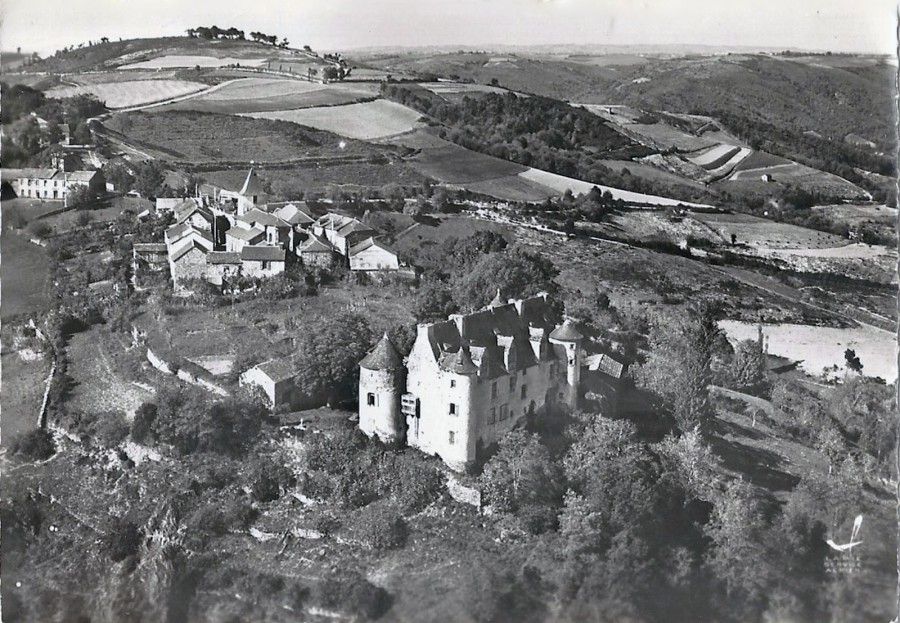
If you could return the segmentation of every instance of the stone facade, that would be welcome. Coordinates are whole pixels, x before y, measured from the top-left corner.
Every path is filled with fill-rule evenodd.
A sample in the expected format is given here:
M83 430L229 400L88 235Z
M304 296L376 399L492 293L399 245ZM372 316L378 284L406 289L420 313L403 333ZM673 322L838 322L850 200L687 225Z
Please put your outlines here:
M404 438L408 445L439 456L453 469L461 469L475 461L477 449L495 443L510 430L522 424L528 415L539 415L547 405L559 401L574 407L578 404L582 337L569 322L556 326L546 295L526 299L504 302L498 298L486 308L467 315L454 315L447 321L419 325L417 337L405 364L391 357L379 357L375 367L370 359L380 349L385 351L384 341L361 363L360 390L360 427L367 434L392 440ZM405 391L400 394L392 387L404 385L401 379L405 375ZM399 409L400 417L395 420L394 413Z

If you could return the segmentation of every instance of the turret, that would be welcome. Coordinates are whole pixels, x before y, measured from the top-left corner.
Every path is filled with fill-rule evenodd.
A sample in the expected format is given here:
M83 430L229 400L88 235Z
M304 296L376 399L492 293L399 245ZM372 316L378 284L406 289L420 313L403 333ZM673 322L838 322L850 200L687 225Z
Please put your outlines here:
M444 392L447 398L446 414L442 416L446 424L444 438L439 451L441 458L453 469L462 470L475 460L475 451L478 432L478 410L475 402L478 368L474 363L467 347L461 346L458 351L450 356L446 362L445 371L446 386Z
M566 356L566 384L564 392L564 401L569 407L574 408L578 407L581 364L581 345L584 336L579 332L571 318L566 317L564 323L552 331L549 337L550 343L562 346Z
M373 350L360 362L359 399L359 427L369 437L378 436L383 442L403 442L405 438L405 420L401 413L400 404L401 396L405 390L406 370L401 356L385 333Z

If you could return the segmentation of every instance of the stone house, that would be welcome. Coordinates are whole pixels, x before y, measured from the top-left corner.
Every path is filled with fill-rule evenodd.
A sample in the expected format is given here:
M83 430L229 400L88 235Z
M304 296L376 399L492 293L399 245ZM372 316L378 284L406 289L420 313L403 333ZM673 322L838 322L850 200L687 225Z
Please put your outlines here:
M380 242L373 237L369 237L351 248L349 254L349 266L352 271L395 271L400 269L400 263L398 255L386 245Z
M196 239L190 238L188 243L180 244L174 250L170 248L169 257L170 270L175 288L183 288L184 280L193 278L206 279L207 265L206 259L209 249L198 243Z
M240 253L243 275L250 277L270 277L285 272L285 250L279 246L257 245L248 245L243 247Z
M207 254L207 269L206 278L209 283L220 286L229 279L240 275L242 271L242 265L241 254L234 252L214 251Z
M261 229L257 227L252 227L248 229L240 227L233 227L225 233L225 243L226 251L236 252L240 253L245 246L261 244L265 242L265 232Z
M251 167L243 183L240 187L223 186L219 188L216 198L220 203L231 203L238 217L258 205L266 204L268 199L268 195L263 188L261 183Z
M446 321L418 325L416 340L405 363L386 336L360 364L359 401L360 429L370 436L377 436L386 441L399 441L430 454L438 454L450 468L460 470L475 461L480 449L495 443L510 430L523 424L527 417L540 416L546 406L560 402L576 408L580 400L581 335L570 320L557 324L546 294L526 299L505 301L498 295L489 306L469 314L454 314Z
M361 241L378 234L375 230L356 219L335 213L328 213L317 220L312 226L312 231L315 235L328 241L339 255L347 256L351 247Z
M306 231L315 221L311 215L311 211L306 203L301 201L296 203L290 203L278 208L271 213L288 223L294 228L295 232Z
M272 245L279 245L289 250L294 250L293 228L289 223L274 215L256 208L252 208L234 219L236 227L249 230L254 228L262 230L265 235L265 244Z
M333 249L329 244L314 235L310 235L307 240L296 247L296 252L304 266L311 267L313 266L325 269L329 269L333 267L335 258Z
M192 200L188 199L174 207L175 219L176 224L188 224L196 229L207 231L212 231L214 221L214 217L211 211L206 208L200 206Z
M300 393L296 386L295 379L295 374L291 360L287 357L268 361L257 365L244 372L239 379L239 385L254 385L260 387L269 400L269 407L273 410L283 406L291 406L297 403L301 398Z

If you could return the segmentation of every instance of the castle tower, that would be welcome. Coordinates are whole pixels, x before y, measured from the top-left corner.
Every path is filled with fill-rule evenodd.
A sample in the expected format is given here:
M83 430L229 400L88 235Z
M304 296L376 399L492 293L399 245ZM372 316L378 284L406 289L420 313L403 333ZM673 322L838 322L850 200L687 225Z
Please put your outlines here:
M447 415L443 416L447 426L437 452L452 469L461 470L474 461L478 434L478 411L475 396L478 368L474 363L466 346L461 346L457 352L453 354L447 363L446 372L450 387L447 391L448 403Z
M400 406L400 399L405 390L406 370L401 356L385 333L373 350L360 362L359 399L359 427L369 437L378 436L383 442L403 442L405 438L405 425Z
M567 316L564 323L551 332L549 339L550 343L564 347L566 357L566 385L564 391L564 401L570 408L577 408L579 400L579 391L582 353L581 355L581 347L583 336L577 329L574 322Z

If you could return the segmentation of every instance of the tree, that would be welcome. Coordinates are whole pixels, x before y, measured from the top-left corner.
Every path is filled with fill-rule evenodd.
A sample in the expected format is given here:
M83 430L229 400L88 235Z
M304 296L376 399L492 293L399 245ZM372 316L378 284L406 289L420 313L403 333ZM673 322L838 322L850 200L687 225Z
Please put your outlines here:
M760 326L757 340L744 340L736 346L731 368L731 375L733 386L737 390L757 395L763 395L768 394L769 386L766 365L766 357L762 331Z
M327 398L329 405L352 397L357 392L358 378L358 364L371 349L373 338L372 332L364 317L354 313L341 313L328 318L321 318L308 325L298 341L295 362L298 389L308 396Z
M133 175L129 171L127 166L121 162L117 162L111 161L104 166L102 170L105 179L112 184L117 192L126 193L131 190L135 180Z
M352 523L352 527L356 536L370 547L377 550L394 549L402 547L406 541L408 530L407 526L397 509L388 504L376 503L365 507L359 511Z
M339 69L333 66L327 66L322 72L323 77L327 80L337 80L340 74Z
M137 171L134 186L141 196L146 198L155 197L162 191L165 183L165 178L161 169L157 163L151 161L137 166Z
M69 206L80 207L86 207L96 199L96 196L89 186L85 184L74 184L67 192L66 200Z
M844 353L846 364L848 369L859 374L861 374L863 366L859 358L853 349L847 348Z
M136 554L141 546L142 534L140 529L134 522L117 517L113 517L108 521L104 531L103 543L107 554L112 562L120 562L126 558Z
M459 308L453 299L451 292L447 285L441 281L431 280L423 284L418 290L412 312L417 322L430 322L446 319L449 315L457 312Z
M27 432L21 433L14 439L10 447L11 454L22 458L28 461L36 461L45 460L51 457L56 451L55 443L51 434L46 430L42 428L38 428Z
M474 264L469 272L457 274L453 281L454 298L461 307L469 310L481 308L494 298L499 288L504 296L515 298L533 296L541 292L554 293L558 288L553 279L559 272L552 263L541 256L517 248L498 253L492 253L484 257Z
M720 462L718 457L709 446L704 444L698 429L684 433L680 436L668 435L654 447L668 470L676 475L677 480L690 492L699 499L709 500L713 497L711 488L715 480L717 467Z

